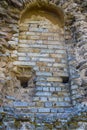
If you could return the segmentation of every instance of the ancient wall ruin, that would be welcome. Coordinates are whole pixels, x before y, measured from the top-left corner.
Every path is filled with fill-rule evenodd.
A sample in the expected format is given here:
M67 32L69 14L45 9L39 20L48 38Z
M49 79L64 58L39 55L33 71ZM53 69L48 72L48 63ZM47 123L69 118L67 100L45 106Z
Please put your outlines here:
M38 1L24 1L10 0L5 0L0 2L1 3L0 10L1 20L0 49L0 106L0 129L17 130L35 130L33 129L40 130L55 130L60 129L83 130L87 130L87 100L86 96L87 88L87 82L86 65L87 63L86 58L86 54L87 44L86 46L87 38L87 20L86 9L87 5L85 1L81 4L81 1L44 1L46 0Z

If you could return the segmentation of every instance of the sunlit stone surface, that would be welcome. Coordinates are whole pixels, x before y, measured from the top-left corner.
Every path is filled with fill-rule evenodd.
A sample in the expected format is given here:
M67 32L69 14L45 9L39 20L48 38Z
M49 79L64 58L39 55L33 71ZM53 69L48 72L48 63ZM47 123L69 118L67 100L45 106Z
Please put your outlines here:
M61 1L57 0L46 1L44 0L31 0L33 1L25 0L4 0L0 2L0 107L0 129L11 130L61 130L65 129L76 130L87 130L87 67L87 43L87 7L86 0L81 1L81 0L70 1L64 0Z

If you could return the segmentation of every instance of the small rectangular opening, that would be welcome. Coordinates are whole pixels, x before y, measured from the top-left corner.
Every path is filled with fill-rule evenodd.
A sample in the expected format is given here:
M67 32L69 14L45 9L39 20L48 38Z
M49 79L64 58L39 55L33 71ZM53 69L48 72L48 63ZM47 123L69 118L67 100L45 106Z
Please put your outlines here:
M64 83L68 83L69 81L69 77L61 77L62 79L63 84Z

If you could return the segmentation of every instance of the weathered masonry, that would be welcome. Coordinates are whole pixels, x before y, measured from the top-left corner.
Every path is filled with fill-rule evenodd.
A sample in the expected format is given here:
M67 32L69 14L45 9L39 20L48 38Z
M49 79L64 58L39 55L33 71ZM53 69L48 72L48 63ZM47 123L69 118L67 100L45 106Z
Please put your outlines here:
M53 101L55 101L55 105L54 106L61 107L63 106L68 107L70 106L70 102L69 83L69 76L67 58L64 36L64 30L63 23L60 22L63 20L59 19L59 18L58 14L53 13L55 12L50 12L50 10L45 10L37 8L36 10L31 10L24 13L19 24L19 35L18 48L17 53L18 51L18 56L17 61L14 62L14 65L17 65L17 67L23 67L25 71L26 66L31 67L36 72L36 76L33 76L36 78L32 79L35 84L33 91L35 88L35 96L34 100L37 100L37 108L40 101L41 103L40 107L44 107L46 103L51 105L51 107L53 107ZM25 81L24 79L26 91L27 90L33 89L29 86L30 83L28 78L26 82ZM19 76L21 77L23 78L23 73ZM22 80L20 79L20 82L23 82L23 79ZM48 112L50 112L50 109L48 109ZM24 100L26 100L25 97ZM45 109L41 110L44 111L44 110ZM44 102L45 99L45 104Z
M9 28L5 27L4 22L2 26L3 27L1 35L4 40L2 40L0 48L0 82L1 82L0 87L0 106L0 128L7 130L69 130L86 130L87 124L87 112L86 91L87 83L86 81L87 77L85 68L86 66L86 52L84 57L78 53L80 52L79 48L84 50L86 47L85 43L82 44L81 38L76 38L82 34L78 24L79 21L84 20L83 14L79 20L80 12L74 15L74 8L72 13L69 12L72 6L77 6L72 1L70 5L70 3L63 1L58 4L57 0L51 1L40 0L30 2L30 1L22 3L26 6L23 6L21 11L17 8L15 4L21 5L21 2L17 2L13 0L11 4L14 6L9 10L12 11L11 17L13 17L12 24L9 24L9 20L6 21L6 26L9 25ZM4 32L5 30L9 33L9 36L7 35L3 37ZM7 45L3 44L6 39ZM12 33L12 29L14 33L10 34L10 28ZM8 0L8 5L11 2ZM82 26L83 21L80 25ZM84 29L86 25L85 22Z

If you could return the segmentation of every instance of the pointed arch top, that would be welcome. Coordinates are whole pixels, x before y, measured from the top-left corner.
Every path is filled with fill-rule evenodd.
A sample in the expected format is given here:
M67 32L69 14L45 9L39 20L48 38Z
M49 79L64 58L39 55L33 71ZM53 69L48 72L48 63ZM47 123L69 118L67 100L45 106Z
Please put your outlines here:
M21 13L20 19L20 23L24 21L24 19L25 19L33 14L38 15L39 12L42 16L43 14L44 13L47 18L47 13L49 16L49 14L53 17L51 18L48 17L48 19L49 19L56 24L59 24L59 26L64 27L64 13L62 9L58 6L56 4L50 3L43 1L42 1L36 0L38 1L28 3L25 7Z

